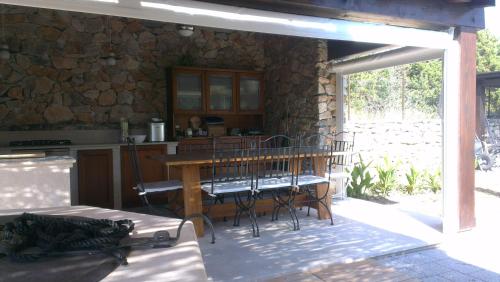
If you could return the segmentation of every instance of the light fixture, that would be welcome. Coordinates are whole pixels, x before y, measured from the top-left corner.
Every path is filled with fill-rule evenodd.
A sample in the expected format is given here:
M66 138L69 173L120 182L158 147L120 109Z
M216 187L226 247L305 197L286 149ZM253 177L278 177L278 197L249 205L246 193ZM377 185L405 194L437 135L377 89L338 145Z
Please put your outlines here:
M177 30L179 34L180 35L184 37L188 37L192 35L194 32L194 28L193 26L178 24L177 26Z
M9 48L7 44L1 44L0 47L0 59L7 60L10 58L10 53Z
M118 58L114 52L113 51L112 44L111 33L110 16L107 16L107 28L109 41L108 43L107 54L101 58L105 65L112 66L116 65Z
M7 60L10 58L10 52L9 47L5 41L5 20L4 16L5 12L5 7L4 4L2 8L1 19L2 29L0 45L0 59Z

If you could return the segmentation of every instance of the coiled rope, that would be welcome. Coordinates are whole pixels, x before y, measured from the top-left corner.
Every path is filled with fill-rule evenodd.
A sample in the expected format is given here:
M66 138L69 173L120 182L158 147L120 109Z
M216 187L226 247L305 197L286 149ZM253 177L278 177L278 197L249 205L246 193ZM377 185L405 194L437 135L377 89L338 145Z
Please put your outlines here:
M38 215L29 213L25 213L10 222L0 226L0 257L5 256L15 262L32 262L48 256L71 254L78 254L87 253L89 254L100 253L111 255L118 259L123 264L127 264L125 256L122 251L124 246L120 246L120 241L128 236L130 232L134 229L134 223L130 220L122 220L114 221L106 219L97 219L73 217L61 217Z

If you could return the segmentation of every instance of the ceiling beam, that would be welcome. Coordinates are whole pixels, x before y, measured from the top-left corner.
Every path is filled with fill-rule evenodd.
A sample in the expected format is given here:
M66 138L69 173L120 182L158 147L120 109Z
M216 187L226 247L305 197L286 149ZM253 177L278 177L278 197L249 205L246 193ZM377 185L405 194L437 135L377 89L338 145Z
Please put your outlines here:
M219 5L197 1L183 0L157 0L153 2L134 0L121 0L117 3L83 0L0 0L0 3L99 14L127 17L216 28L314 38L376 43L435 48L446 48L453 39L452 31L433 31L410 28L404 28L387 25L305 16L243 8L227 5Z
M471 0L467 3L451 3L447 1L425 0L315 0L200 0L207 2L231 5L250 8L313 16L332 18L337 18L360 21L367 21L409 27L432 29L439 29L447 27L471 27L477 29L483 29L485 24L484 19L484 6L494 6L495 0Z

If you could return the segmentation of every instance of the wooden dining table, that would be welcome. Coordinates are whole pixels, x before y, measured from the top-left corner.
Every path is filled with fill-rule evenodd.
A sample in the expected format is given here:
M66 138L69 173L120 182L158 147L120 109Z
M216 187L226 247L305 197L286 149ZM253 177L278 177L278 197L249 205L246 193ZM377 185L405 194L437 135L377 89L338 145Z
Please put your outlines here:
M154 156L153 159L159 161L168 167L175 167L180 168L183 187L184 215L200 214L203 212L202 195L200 176L200 167L210 166L214 162L212 153L208 151L204 152L184 152L173 155L164 155ZM314 164L317 175L324 176L327 168L325 159L330 152L316 153L312 156L315 158ZM203 221L196 217L193 221L196 233L198 237L202 237L204 233ZM318 219L330 219L330 213L322 206L318 204ZM316 191L317 195L324 195L328 190L328 184L317 184ZM353 152L333 152L333 156L350 155ZM297 154L297 157L302 158L309 157L311 155L305 154ZM331 206L331 197L327 197L327 206ZM271 158L276 156L269 155L265 155L260 158ZM245 159L241 157L241 162Z

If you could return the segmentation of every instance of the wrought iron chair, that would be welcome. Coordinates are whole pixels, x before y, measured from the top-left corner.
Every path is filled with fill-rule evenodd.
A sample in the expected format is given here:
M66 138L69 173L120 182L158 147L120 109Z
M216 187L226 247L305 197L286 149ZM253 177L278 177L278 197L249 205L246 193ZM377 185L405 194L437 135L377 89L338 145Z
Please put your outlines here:
M207 192L209 196L213 197L214 202L222 196L227 195L232 195L236 206L234 221L234 226L239 226L240 222L240 216L244 213L249 216L252 228L252 233L254 237L259 237L259 229L256 217L255 206L257 187L257 159L258 157L256 149L225 149L217 150L215 141L214 139L212 154L212 177L210 182L202 185L202 189Z
M293 223L293 230L299 230L300 228L294 205L295 196L297 192L297 187L294 183L297 160L296 139L281 135L276 135L260 141L258 145L259 156L258 175L259 180L257 186L260 193L270 192L273 200L272 221L277 220L281 208L287 208Z
M352 154L354 139L354 135L347 132L340 132L334 135L314 134L301 139L300 153L304 155L300 163L300 171L297 176L296 186L304 187L303 191L307 192L308 217L310 213L311 204L316 203L323 206L329 213L332 225L334 224L330 208L327 201L327 197L330 197L330 186L332 180L338 181L349 177L348 173L341 171L334 172L333 169L342 168L350 164L352 158ZM316 188L318 184L327 184L327 188L323 195L318 195ZM347 136L353 136L348 139L342 139ZM322 170L326 172L324 175L321 174Z
M151 204L148 198L148 194L175 192L177 197L180 191L183 187L183 183L178 180L171 180L152 182L144 182L137 152L136 142L133 138L128 137L127 140L128 151L132 167L132 172L134 179L135 185L133 188L138 194L144 206L148 208L150 214L157 215L165 215L160 210ZM215 243L215 234L213 226L209 218L202 214L195 214L184 217L180 227L181 228L186 220L190 220L193 218L199 217L203 219L208 226L210 227L212 239L212 243ZM166 210L173 212L177 216L177 212L169 208L168 201L165 206Z

